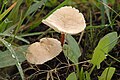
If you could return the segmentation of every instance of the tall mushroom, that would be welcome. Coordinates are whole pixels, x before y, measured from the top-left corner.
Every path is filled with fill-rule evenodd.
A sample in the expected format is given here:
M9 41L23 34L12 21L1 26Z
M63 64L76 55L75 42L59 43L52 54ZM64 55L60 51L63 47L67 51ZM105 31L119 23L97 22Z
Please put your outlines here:
M52 59L58 55L59 55L62 50L61 44L60 41L56 40L58 39L50 38L43 38L39 40L41 41L40 42L36 42L30 45L28 48L26 56L27 61L33 64L42 64Z
M52 28L56 31L62 33L61 35L63 40L64 40L63 37L64 39L64 34L67 34L65 33L70 34L76 34L81 32L85 29L86 25L84 17L82 13L79 13L79 10L76 9L71 7L72 6L64 6L66 7L62 7L54 12L48 17L42 21L42 22Z

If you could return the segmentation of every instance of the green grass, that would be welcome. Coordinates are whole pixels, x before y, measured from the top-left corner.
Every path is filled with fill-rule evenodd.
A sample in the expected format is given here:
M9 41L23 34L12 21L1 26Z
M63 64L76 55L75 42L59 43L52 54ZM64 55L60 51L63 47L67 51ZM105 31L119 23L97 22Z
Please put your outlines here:
M63 2L59 2L63 0L50 0L52 1L44 0L0 0L0 73L4 73L5 75L0 74L0 79L7 79L18 78L15 80L21 80L30 79L37 80L38 78L45 79L51 79L66 80L71 79L71 77L76 80L78 79L81 80L95 80L96 78L99 80L108 80L113 79L118 80L120 76L118 74L118 63L120 62L119 53L118 56L119 50L119 32L120 34L119 28L120 24L119 20L120 14L120 6L118 1L112 0L100 0L102 1L96 0L64 0ZM63 52L58 56L52 60L42 65L33 65L27 62L25 56L26 51L28 46L32 43L37 41L41 38L46 37L53 37L59 39L60 39L60 34L56 32L52 29L45 25L41 23L42 20L46 18L50 15L56 10L65 5L76 7L81 12L82 12L85 17L87 25L83 35L78 34L71 36L67 36L67 41L64 46L63 49L65 48L64 52ZM9 69L12 72L16 72L14 73L9 73ZM16 70L15 66L16 64L17 69L16 71L15 68ZM45 75L42 77L38 77L42 75ZM66 55L65 53L69 54L70 55ZM56 5L51 5L54 3ZM112 72L112 74L109 73ZM7 59L6 61L4 60ZM105 67L102 66L104 65Z

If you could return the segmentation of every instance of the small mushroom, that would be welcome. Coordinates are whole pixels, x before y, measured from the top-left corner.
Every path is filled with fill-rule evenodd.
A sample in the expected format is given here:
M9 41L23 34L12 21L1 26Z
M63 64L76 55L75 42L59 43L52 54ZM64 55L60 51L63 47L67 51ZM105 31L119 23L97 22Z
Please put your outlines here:
M56 40L58 39L50 38L43 38L39 40L41 41L40 42L36 42L32 44L28 47L28 54L27 52L26 57L27 61L33 64L42 64L52 59L58 55L59 55L62 50L61 44L60 41Z
M76 9L71 7L72 6L64 6L66 7L62 7L54 12L48 17L46 19L42 20L42 22L52 28L56 31L61 33L61 42L63 46L64 40L65 33L66 34L76 34L81 32L85 29L86 25L84 17L82 13L79 13L79 10Z
M85 29L86 25L84 17L82 13L79 13L79 10L76 9L71 7L72 6L66 6L64 7L63 7L59 9L54 12L48 17L46 19L42 20L42 22L52 28L56 31L58 32L72 34L76 34L83 31Z

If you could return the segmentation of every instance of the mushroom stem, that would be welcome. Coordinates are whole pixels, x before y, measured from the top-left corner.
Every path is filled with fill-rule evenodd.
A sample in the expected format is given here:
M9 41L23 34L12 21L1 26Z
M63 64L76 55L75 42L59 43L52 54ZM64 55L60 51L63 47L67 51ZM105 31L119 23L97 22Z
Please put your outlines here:
M60 41L62 46L63 46L65 38L65 34L63 33L61 33L61 36Z

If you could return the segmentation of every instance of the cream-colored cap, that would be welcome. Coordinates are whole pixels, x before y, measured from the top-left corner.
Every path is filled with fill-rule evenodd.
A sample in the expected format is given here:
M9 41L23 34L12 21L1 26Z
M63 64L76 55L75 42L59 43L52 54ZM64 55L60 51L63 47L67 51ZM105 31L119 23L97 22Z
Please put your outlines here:
M70 6L64 6L66 7L62 7L54 12L48 17L46 19L42 20L42 22L55 30L55 31L60 32L71 34L76 34L83 31L85 29L86 25L84 17L82 13L79 13L79 11L77 9L73 8Z
M27 61L33 64L42 64L52 59L58 55L59 55L62 50L62 47L60 41L56 40L58 39L50 38L43 38L39 40L41 41L40 42L36 42L32 44L28 47L28 54L27 52L26 57Z

